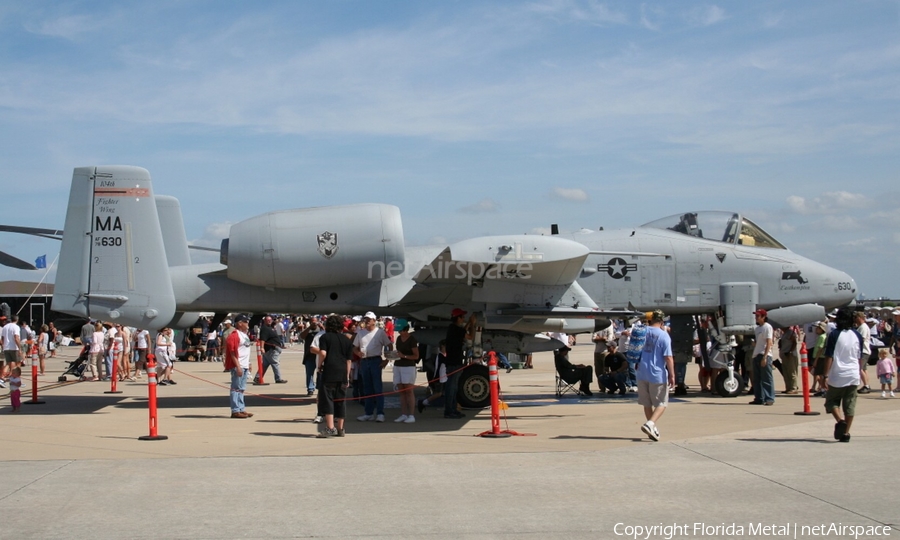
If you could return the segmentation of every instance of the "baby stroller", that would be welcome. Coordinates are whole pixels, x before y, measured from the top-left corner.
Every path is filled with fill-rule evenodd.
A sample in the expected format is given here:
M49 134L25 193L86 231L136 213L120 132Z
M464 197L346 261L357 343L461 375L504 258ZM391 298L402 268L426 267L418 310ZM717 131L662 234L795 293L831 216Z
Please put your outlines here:
M58 377L58 382L67 382L67 375L72 375L77 380L81 377L87 366L89 359L89 347L84 346L79 355L74 361L67 362L68 366L66 370Z

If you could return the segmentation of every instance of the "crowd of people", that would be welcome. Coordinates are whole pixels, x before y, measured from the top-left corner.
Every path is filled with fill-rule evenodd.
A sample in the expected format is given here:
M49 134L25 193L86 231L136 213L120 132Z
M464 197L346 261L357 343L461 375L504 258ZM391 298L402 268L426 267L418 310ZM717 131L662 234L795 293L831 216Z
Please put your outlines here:
M357 421L385 422L383 370L392 364L394 390L400 398L400 414L393 422L410 424L429 407L443 403L443 417L456 420L465 416L456 403L459 376L468 359L465 343L474 336L476 319L457 307L429 371L428 396L417 401L414 392L417 375L428 348L419 343L407 320L378 317L371 311L359 316L304 316L266 315L252 329L247 314L226 319L214 329L205 317L186 333L183 349L198 361L224 362L224 371L231 373L231 418L250 418L242 398L253 367L249 351L254 340L263 350L261 367L252 381L259 383L271 367L276 384L287 384L278 361L284 347L302 346L307 396L317 395L318 410L314 421L321 426L319 437L343 436L347 400L357 400L364 408ZM834 310L824 321L774 330L764 309L758 309L754 336L737 336L732 345L735 372L742 375L752 405L774 405L775 397L774 371L778 369L784 381L784 394L798 394L801 389L800 358L807 356L812 395L825 398L825 410L836 418L835 439L849 441L857 394L868 394L876 378L883 398L893 398L900 390L897 359L900 348L900 309L885 318L880 310L866 311ZM660 438L657 422L666 408L669 390L676 395L686 393L686 363L674 359L665 315L658 310L627 321L616 321L591 336L594 346L593 365L572 364L568 357L574 336L551 334L562 346L554 352L555 367L560 377L570 384L578 384L581 395L592 396L590 388L595 375L600 392L622 395L635 391L647 417L642 429L653 441ZM130 328L113 322L89 321L81 328L80 340L89 356L81 380L102 381L115 377L120 381L140 380L152 353L155 358L159 386L175 385L172 374L178 348L172 328L164 328L152 335L147 329ZM14 412L18 410L22 363L35 355L42 375L45 370L45 359L54 355L63 337L50 322L35 332L26 321L0 316L0 346L4 355L0 386L9 384ZM693 356L699 365L700 391L709 393L726 362L715 341L707 339L707 320L702 320L694 339ZM505 356L500 363L511 369Z

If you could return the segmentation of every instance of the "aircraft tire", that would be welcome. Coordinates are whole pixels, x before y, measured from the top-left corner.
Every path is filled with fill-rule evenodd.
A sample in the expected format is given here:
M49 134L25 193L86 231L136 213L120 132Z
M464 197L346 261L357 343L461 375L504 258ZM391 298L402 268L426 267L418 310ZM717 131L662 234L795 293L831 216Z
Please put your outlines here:
M465 408L484 408L490 406L490 383L489 374L487 366L479 365L475 364L468 367L463 371L460 377L457 396L459 404Z
M742 377L738 373L734 373L733 384L726 384L728 377L728 372L724 369L717 377L715 383L716 392L723 397L736 397L740 395L744 384Z

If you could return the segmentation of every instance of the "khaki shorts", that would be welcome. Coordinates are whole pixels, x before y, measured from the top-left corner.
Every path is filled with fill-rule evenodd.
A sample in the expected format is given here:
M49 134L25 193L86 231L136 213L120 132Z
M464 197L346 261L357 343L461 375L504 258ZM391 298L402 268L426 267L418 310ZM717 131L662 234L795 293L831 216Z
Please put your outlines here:
M667 407L668 395L668 386L666 383L658 384L645 381L637 380L638 396L638 403L643 406L654 407Z
M857 385L836 388L829 385L825 397L825 402L824 406L827 413L831 413L833 409L842 406L845 416L855 416L855 407L857 399Z
M18 349L14 350L7 350L3 351L6 363L10 364L16 362L14 363L19 363L19 353Z

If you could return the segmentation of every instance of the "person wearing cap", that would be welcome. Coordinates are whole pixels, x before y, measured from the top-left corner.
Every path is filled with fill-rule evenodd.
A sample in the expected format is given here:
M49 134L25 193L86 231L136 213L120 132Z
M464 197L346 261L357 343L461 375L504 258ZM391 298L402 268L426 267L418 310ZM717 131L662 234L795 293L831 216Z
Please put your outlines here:
M474 313L467 322L464 316L468 313L460 308L454 308L451 313L451 322L448 327L445 339L446 353L445 367L448 378L444 384L444 418L455 419L462 418L466 415L457 409L457 399L458 385L464 363L465 340L474 338L476 320Z
M792 395L799 393L799 353L801 340L799 327L795 326L784 328L778 341L780 360L781 358L781 369L785 387L784 393Z
M264 377L269 367L271 366L275 378L275 382L279 384L287 383L288 381L282 378L279 361L284 345L283 327L275 323L272 315L266 315L259 330L259 341L263 343L263 350L264 348L262 371L255 376L254 383L258 383L259 379Z
M868 359L871 354L871 336L869 327L866 321L866 317L865 312L861 311L854 312L854 322L857 331L860 335L863 341L862 350L859 360L860 377L862 386L857 392L861 394L867 394L871 392L868 382L867 371Z
M598 377L600 390L601 392L605 389L608 394L613 394L618 390L620 395L626 395L626 386L625 382L628 372L628 366L627 359L623 353L618 352L618 344L616 340L608 341L608 353L605 359L606 369L606 373Z
M841 442L850 442L850 432L855 413L855 408L860 380L859 360L863 349L863 339L855 328L853 315L849 310L841 309L836 316L837 329L830 333L826 341L825 356L828 388L826 393L824 406L827 413L832 414L836 422L833 437Z
M758 405L773 405L775 397L771 354L773 342L773 328L767 321L767 310L759 309L754 312L757 326L754 331L755 335L755 342L753 354L752 384L754 392L754 400L749 404Z
M242 314L235 317L233 330L226 339L225 368L231 371L230 403L231 413L231 418L243 419L252 417L253 413L248 413L245 408L244 395L247 380L250 370L251 341L248 334L249 328L249 317Z
M589 387L593 377L593 367L582 364L572 364L568 357L568 353L572 350L569 346L565 345L554 352L554 362L556 370L562 380L569 384L580 383L579 392L587 397L594 396Z
M667 407L669 388L674 388L675 382L674 360L671 339L668 333L663 327L665 316L661 310L655 310L649 313L649 324L636 374L638 390L638 403L643 406L646 422L641 426L641 430L653 441L660 441L660 434L657 423L664 413Z
M364 406L364 414L358 417L357 421L369 421L384 422L383 370L388 362L382 356L382 351L394 349L384 330L377 326L377 316L370 311L364 314L362 327L357 333L353 341L354 349L361 357L359 365L361 372L363 384Z
M394 361L393 370L393 381L395 389L399 390L399 394L401 409L401 415L394 421L400 423L414 423L416 402L414 391L417 372L416 364L419 360L419 353L418 342L415 336L410 333L410 323L401 319L397 327L399 335L396 341L396 349L400 357Z

